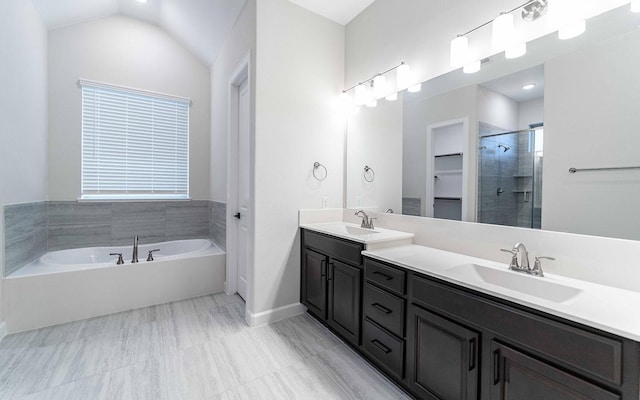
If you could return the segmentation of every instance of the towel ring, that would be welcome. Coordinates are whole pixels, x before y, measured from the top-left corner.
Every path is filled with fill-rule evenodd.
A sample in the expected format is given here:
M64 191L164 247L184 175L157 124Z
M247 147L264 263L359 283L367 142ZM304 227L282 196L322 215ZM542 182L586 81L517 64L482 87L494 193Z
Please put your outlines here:
M315 179L319 181L323 181L327 178L328 172L326 167L322 164L318 162L315 162L313 166L313 172L312 172ZM324 171L324 176L322 177L318 177L317 172L318 168L319 170L321 167Z
M375 171L371 168L369 166L365 166L363 175L365 180L370 183L374 181L375 179Z

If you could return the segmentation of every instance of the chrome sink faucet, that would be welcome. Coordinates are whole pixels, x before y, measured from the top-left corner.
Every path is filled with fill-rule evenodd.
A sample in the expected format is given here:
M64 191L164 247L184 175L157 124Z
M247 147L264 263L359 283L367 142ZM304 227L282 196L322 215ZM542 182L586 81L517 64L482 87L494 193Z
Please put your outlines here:
M138 263L138 237L137 234L134 238L133 249L132 259L131 263Z
M554 260L556 258L541 256L536 256L533 268L532 269L529 262L528 251L523 243L516 243L511 250L501 249L501 251L511 253L512 257L509 269L513 271L521 272L540 277L544 277L541 260L543 259Z
M501 249L501 251L511 253L512 255L511 262L508 269L521 272L527 272L531 271L528 255L528 251L523 243L516 243L511 250Z
M374 229L374 227L373 220L376 218L370 218L363 210L359 210L355 212L355 216L360 216L362 219L361 228L370 229Z

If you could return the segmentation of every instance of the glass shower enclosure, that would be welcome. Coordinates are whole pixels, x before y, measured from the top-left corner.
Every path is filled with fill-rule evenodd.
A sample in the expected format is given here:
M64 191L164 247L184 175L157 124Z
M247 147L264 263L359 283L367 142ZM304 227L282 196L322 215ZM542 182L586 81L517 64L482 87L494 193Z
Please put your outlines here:
M483 223L540 229L541 225L543 138L543 130L542 126L520 131L502 132L492 127L481 124L478 159L478 186L477 221Z

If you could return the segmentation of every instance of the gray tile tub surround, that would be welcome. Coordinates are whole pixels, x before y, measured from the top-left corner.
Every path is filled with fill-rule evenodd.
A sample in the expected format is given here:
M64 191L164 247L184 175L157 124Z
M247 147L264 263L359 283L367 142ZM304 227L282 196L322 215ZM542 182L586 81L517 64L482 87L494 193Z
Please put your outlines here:
M43 201L4 206L4 233L5 241L4 245L5 265L5 277L18 269L22 266L36 259L47 252L48 229L47 210L47 203Z
M212 241L220 246L224 250L226 251L226 226L227 208L227 204L222 202L212 201L210 204L210 233Z
M139 236L141 244L153 243L167 241L210 237L209 223L210 213L210 201L195 200L170 202L158 201L136 202L95 202L55 201L49 202L48 210L49 214L49 251L96 246L115 246L130 244L135 235Z

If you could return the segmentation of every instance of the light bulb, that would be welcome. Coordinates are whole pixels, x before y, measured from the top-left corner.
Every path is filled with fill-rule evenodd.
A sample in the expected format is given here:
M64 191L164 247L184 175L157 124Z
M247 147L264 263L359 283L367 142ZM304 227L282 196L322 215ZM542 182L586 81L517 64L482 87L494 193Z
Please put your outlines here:
M412 86L408 88L408 91L412 93L420 92L421 91L422 83L418 83L418 84Z
M515 31L513 14L508 13L504 13L494 19L492 26L492 39L493 49L496 53L504 50L512 40Z
M536 84L532 83L524 85L522 87L523 90L531 90L535 88L536 86Z
M388 94L386 79L383 75L379 75L374 78L373 82L374 96L376 99L385 97L386 94Z
M586 19L580 19L566 25L559 29L558 34L559 39L564 40L574 38L580 35L585 32L586 28Z
M361 83L355 88L355 103L358 107L359 106L366 104L368 99L367 96L367 89L365 85Z
M394 101L398 99L398 93L396 92L394 92L385 97L385 99L388 101Z
M463 72L466 74L472 74L477 72L480 71L481 67L481 61L479 60L468 64L463 67Z
M404 90L409 86L411 77L411 71L410 66L406 64L403 64L397 68L396 72L397 90Z
M527 50L527 44L523 42L511 46L506 49L505 52L505 57L508 59L514 59L522 56L526 54Z
M462 66L466 60L468 51L469 42L468 37L464 36L459 36L451 41L450 60L451 67L458 68Z
M640 0L632 0L631 3L630 8L631 6L631 11L636 13L640 12Z

